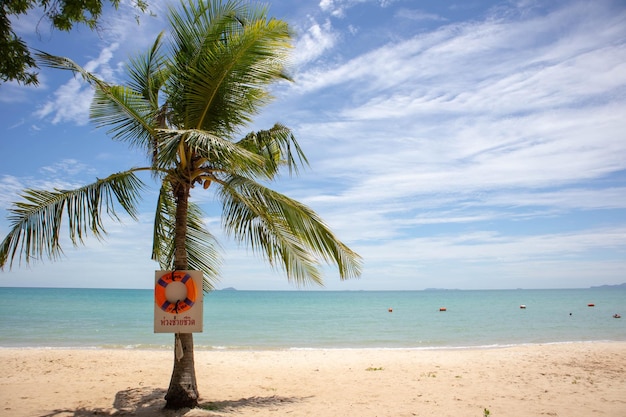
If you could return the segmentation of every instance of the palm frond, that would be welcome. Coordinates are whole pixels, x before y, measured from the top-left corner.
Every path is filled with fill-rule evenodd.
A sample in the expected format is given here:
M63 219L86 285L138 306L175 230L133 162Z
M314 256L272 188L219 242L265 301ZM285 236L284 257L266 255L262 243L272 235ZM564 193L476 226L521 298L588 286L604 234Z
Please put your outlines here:
M262 157L230 141L206 131L177 129L178 130L158 129L159 147L158 156L158 166L166 169L170 167L173 161L179 162L179 151L182 143L196 155L217 169L225 169L225 164L231 170L240 174L258 174L263 172L264 162Z
M167 128L167 104L159 102L159 94L169 76L168 60L161 52L164 32L161 32L148 52L131 59L126 69L130 79L128 84L131 90L143 97L150 109L142 112L143 120L150 120L151 125L156 128ZM131 129L137 128L135 132L130 132L131 137L141 138L140 144L144 149L153 166L157 165L158 145L155 132L150 129L143 130L139 124L130 124ZM153 178L158 179L158 173L153 171Z
M127 72L130 77L129 87L134 91L140 94L145 99L150 102L151 107L155 110L159 108L159 92L167 79L169 72L167 66L167 58L161 53L163 33L162 31L157 37L153 45L147 53L139 55L131 59L127 68Z
M225 230L240 242L248 244L254 251L264 253L271 265L280 264L287 274L288 279L293 280L298 284L314 283L321 284L322 280L319 270L320 261L337 265L341 280L360 275L361 263L360 257L339 240L317 215L313 210L298 202L248 179L240 177L232 177L228 182L223 184L220 194L224 209L222 219Z
M138 93L129 88L111 85L83 68L69 58L56 56L43 52L38 52L37 57L44 65L53 68L67 70L79 75L95 89L95 96L91 106L91 118L98 127L112 126L108 133L112 134L115 139L129 141L134 145L148 150L152 148L150 139L153 133L155 115L157 110L151 107L151 102L143 97L142 92Z
M4 268L7 263L11 267L16 258L27 263L43 258L58 259L62 254L60 239L63 215L66 214L69 230L69 236L74 246L83 243L85 237L89 232L100 239L105 233L102 216L105 213L115 220L119 220L115 207L117 202L132 218L136 218L136 207L143 184L132 170L115 174L74 190L63 190L57 189L53 191L33 190L26 190L22 196L24 201L15 203L9 210L9 220L12 224L10 231L0 245L0 268Z
M153 238L152 259L158 262L160 266L163 270L170 270L173 266L172 260L173 258L174 248L172 236L174 236L174 226L173 222L175 210L175 202L171 195L169 184L163 183L159 191L155 214L153 232Z
M109 127L107 133L117 140L126 141L151 155L153 147L152 140L154 133L155 114L156 110L152 108L150 102L139 94L128 88L121 86L111 86L106 89L96 89L95 95L91 105L90 117L97 127Z
M271 129L252 132L247 135L241 140L237 144L248 150L264 157L267 177L272 180L282 166L287 165L290 174L298 174L298 165L308 165L308 161L295 137L289 128L277 123Z
M210 20L202 15L196 16L191 12L172 15L172 22L176 51L174 67L169 88L174 113L180 115L179 126L211 131L220 136L231 137L239 129L251 121L251 117L271 98L267 88L269 84L284 78L284 68L287 50L291 47L291 34L286 23L275 20L267 20L263 12L253 16L256 20L248 21L237 16L246 14L247 8L235 7L235 11L229 10L215 16Z
M202 220L202 211L198 205L190 202L188 211L186 245L189 269L203 271L203 287L206 292L212 290L218 280L219 271L221 264L221 250L214 236L206 229ZM169 186L165 182L160 190L155 218L153 240L153 248L152 259L158 262L161 268L165 270L174 269L175 259L173 234L174 236L176 206Z
M58 69L70 71L76 75L80 75L83 80L95 88L101 88L105 89L108 88L108 84L93 74L86 70L69 58L52 55L42 51L37 51L36 56L38 61L43 65L54 69Z
M202 219L203 212L197 204L190 202L189 207L187 223L187 232L186 247L188 258L188 267L192 270L199 270L203 271L203 290L208 291L213 290L219 279L219 273L221 265L221 249L216 239L206 228Z

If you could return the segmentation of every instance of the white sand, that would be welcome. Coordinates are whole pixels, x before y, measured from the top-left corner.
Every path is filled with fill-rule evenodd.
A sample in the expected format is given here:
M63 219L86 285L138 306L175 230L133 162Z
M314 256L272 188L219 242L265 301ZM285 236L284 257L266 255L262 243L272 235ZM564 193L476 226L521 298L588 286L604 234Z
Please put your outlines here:
M60 417L102 415L167 416L314 416L318 417L421 416L482 417L486 408L492 417L539 416L587 417L591 416L626 417L626 343L576 343L572 344L540 345L493 349L449 350L323 350L301 351L195 351L196 367L202 407L210 406L211 410L162 411L163 399L171 374L173 353L166 351L116 350L88 350L0 349L2 371L0 377L0 415L13 417L28 416Z

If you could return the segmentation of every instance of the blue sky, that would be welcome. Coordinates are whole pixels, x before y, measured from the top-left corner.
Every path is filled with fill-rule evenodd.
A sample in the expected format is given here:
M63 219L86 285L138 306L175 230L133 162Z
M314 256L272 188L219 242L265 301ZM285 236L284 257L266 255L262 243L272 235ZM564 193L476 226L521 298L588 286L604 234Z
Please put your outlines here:
M332 267L325 274L326 290L418 290L426 288L492 289L585 287L626 282L626 2L622 0L487 1L347 0L270 1L270 15L288 21L297 34L290 68L296 83L276 85L275 99L243 133L281 122L293 129L312 165L297 178L282 177L274 187L309 205L322 216L342 240L363 256L364 268L361 279L341 282ZM65 72L41 69L39 87L22 87L11 83L0 85L0 155L0 236L8 233L7 209L22 188L72 188L129 167L145 165L142 155L113 140L89 123L88 112L92 91ZM0 272L0 286L151 288L156 264L150 260L151 230L156 189L153 185L145 194L139 222L109 223L106 242L88 239L87 245L76 250L67 244L63 261L47 261ZM81 27L68 34L51 31L36 12L14 21L14 26L30 45L50 53L68 57L110 81L121 81L123 65L131 55L144 51L166 26L167 3L153 0L149 3L156 17L141 16L139 26L131 9L106 13L98 33ZM197 192L193 197L206 209L208 228L221 239L224 261L219 288L293 290L282 272L271 269L263 259L221 236L218 208L210 192Z

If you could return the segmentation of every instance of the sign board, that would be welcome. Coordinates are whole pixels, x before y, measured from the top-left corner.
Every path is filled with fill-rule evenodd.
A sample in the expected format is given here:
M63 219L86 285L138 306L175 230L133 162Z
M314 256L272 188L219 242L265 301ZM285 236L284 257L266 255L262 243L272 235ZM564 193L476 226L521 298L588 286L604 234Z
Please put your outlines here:
M155 271L154 312L154 333L185 333L202 332L203 320L203 300L202 271Z

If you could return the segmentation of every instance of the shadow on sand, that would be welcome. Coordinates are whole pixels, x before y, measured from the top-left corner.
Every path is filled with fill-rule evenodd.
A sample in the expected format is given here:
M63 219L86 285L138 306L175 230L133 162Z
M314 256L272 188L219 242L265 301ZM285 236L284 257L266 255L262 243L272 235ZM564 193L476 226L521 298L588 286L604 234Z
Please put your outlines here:
M226 416L231 413L237 412L244 408L256 408L275 407L304 400L306 398L284 397L277 396L244 398L237 400L232 400L205 402L201 402L198 408L193 409L169 410L164 410L165 402L164 397L166 393L164 389L144 387L146 388L133 388L117 392L112 408L94 408L60 409L38 416L42 417L79 417L102 416L119 416L130 415L140 417L213 417Z

